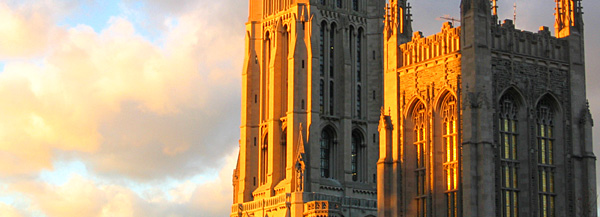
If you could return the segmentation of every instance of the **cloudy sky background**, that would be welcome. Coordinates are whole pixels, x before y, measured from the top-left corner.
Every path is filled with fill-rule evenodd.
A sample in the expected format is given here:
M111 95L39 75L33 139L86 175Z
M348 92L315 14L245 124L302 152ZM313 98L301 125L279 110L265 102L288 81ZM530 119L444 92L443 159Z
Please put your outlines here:
M231 202L231 174L237 158L240 116L241 73L244 49L244 24L247 18L247 0L121 0L0 0L0 216L208 216L228 216ZM600 14L588 12L585 16L586 25L588 94L595 118L600 116L600 86L600 60ZM413 0L414 28L429 36L439 31L443 21L435 19L446 14L459 18L459 0ZM534 32L542 25L553 27L554 0L519 0L517 27ZM500 18L512 18L514 0L500 0ZM600 8L600 1L584 0L584 11L593 12ZM593 131L600 136L599 127Z

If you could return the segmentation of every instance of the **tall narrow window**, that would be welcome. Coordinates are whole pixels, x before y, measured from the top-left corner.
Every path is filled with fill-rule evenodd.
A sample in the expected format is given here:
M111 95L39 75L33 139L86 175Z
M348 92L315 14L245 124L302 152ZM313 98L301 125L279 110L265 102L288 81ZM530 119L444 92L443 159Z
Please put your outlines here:
M332 154L331 150L333 145L334 138L333 137L333 133L329 128L325 128L322 132L321 136L320 159L320 169L321 177L326 178L331 178L331 172Z
M357 4L359 4L358 0L352 0L352 7L354 11L358 11L359 9L359 5Z
M343 7L342 6L342 0L336 0L336 6L339 8Z
M331 81L329 83L329 113L330 115L334 115L334 100L335 102L334 93L334 83L335 82Z
M363 143L363 137L359 130L355 130L352 132L351 157L351 162L352 180L354 181L358 181L360 167L361 167L360 163L361 159L360 159L362 143Z
M362 114L361 93L361 86L359 85L357 86L356 99L356 108L357 118L362 118Z
M282 88L281 95L281 101L282 99L281 108L282 113L281 111L282 116L286 116L288 111L288 81L289 49L289 38L288 25L284 26L284 31L282 37L282 53L281 60L282 66L281 75L282 81L281 90Z
M448 94L442 105L443 130L442 135L443 139L444 159L443 167L445 172L446 180L446 193L447 215L449 217L454 217L458 216L458 173L458 157L457 134L456 102L454 96Z
M320 0L320 4L323 5L327 4L326 3L326 0Z
M267 31L266 36L264 51L264 61L265 61L263 69L262 83L263 87L262 88L263 90L261 99L262 107L262 118L264 122L268 119L269 109L268 105L269 105L268 101L269 93L270 68L271 48L271 41L269 31L268 33Z
M553 156L554 144L554 116L551 103L549 99L543 99L537 107L537 134L538 156L538 178L539 194L539 216L544 217L550 217L554 216L555 210L555 196L554 181L555 169Z
M325 99L325 84L323 80L323 79L320 80L319 93L319 97L320 113L322 114L324 113Z
M260 168L261 166L260 173L260 183L261 185L266 184L266 180L268 167L268 134L264 137L263 142L263 143L261 147L261 163Z
M329 50L330 48L329 57L329 75L332 80L334 76L335 54L335 38L336 24L332 24L331 27L331 29L329 33Z
M414 133L414 141L416 161L415 163L416 167L414 171L416 179L416 197L415 197L417 208L417 217L423 217L427 216L427 205L426 197L427 199L426 186L426 150L427 152L426 143L426 112L424 104L420 103L415 106L413 113Z
M320 76L323 77L325 76L325 52L326 54L325 45L325 32L327 23L322 21L320 29L319 42L319 47L320 51L319 58L319 68Z
M518 216L518 184L517 169L519 165L517 157L517 138L518 134L517 123L517 106L514 100L508 95L501 99L500 104L500 118L499 129L500 141L501 171L501 180L502 184L501 193L501 205L502 216L507 217L514 217Z
M362 78L362 40L363 30L361 27L358 32L358 34L356 38L356 78L357 82L361 82Z
M281 155L280 153L281 159L281 163L280 165L282 166L280 171L282 179L285 179L286 177L287 159L287 129L286 129L282 132L281 145Z

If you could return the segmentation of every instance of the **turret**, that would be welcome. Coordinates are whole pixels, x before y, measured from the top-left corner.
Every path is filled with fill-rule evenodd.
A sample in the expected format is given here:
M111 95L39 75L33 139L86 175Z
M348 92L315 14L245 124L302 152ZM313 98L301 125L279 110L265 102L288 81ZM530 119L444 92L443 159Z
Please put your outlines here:
M398 44L406 43L410 41L412 36L412 15L410 12L411 7L409 3L405 0L390 0L386 8L386 12L385 27L384 33L387 39L392 36L397 36Z
M573 33L583 34L583 24L581 0L555 0L556 4L556 8L555 17L556 17L555 24L556 34L557 38L563 38L569 36Z

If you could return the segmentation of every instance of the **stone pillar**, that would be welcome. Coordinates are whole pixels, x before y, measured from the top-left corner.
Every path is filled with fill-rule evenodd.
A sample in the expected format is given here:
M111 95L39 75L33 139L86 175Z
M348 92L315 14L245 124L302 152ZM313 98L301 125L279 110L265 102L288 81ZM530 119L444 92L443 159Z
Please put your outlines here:
M489 0L462 0L461 7L462 32L461 36L462 72L462 83L460 89L460 103L462 114L462 172L462 211L464 216L495 216L495 179L494 164L493 131L494 115L492 94L491 51L491 17Z

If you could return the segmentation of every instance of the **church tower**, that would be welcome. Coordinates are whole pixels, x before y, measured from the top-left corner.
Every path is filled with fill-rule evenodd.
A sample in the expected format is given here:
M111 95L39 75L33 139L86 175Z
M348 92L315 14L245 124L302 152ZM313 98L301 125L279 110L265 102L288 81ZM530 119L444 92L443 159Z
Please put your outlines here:
M384 39L384 103L380 119L380 158L378 162L378 217L415 216L419 217L492 216L504 217L525 216L596 216L597 211L595 161L591 132L592 120L586 99L583 24L581 0L556 0L555 37L544 25L536 33L516 29L512 20L498 21L496 0L461 0L461 27L453 27L451 23L445 23L436 35L425 37L418 31L408 38L411 31L409 5L404 1L391 0L385 17Z
M377 215L376 190L376 164L378 156L378 138L377 133L383 88L382 34L385 0L249 0L249 19L246 25L246 49L242 80L242 114L240 150L237 166L233 175L234 198L231 217L252 216L284 217L289 216L373 216Z

